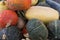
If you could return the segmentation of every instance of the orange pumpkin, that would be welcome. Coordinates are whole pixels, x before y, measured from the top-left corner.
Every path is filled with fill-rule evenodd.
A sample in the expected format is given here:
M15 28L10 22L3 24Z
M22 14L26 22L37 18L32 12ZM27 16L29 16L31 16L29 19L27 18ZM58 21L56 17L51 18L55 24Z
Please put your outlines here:
M31 0L6 0L7 2L6 3L9 8L15 10L25 10L29 8L31 4Z
M12 21L11 24L12 26L17 24L18 20L18 16L17 15L14 11L10 10L5 10L1 12L0 13L0 28L5 28L6 24L9 23L10 19Z

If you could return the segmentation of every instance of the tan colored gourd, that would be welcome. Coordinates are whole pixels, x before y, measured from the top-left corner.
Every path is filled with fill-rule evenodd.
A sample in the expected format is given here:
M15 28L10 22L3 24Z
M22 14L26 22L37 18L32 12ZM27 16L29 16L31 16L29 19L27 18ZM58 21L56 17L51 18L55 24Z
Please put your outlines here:
M38 19L46 23L50 22L51 21L58 20L59 18L59 12L49 7L37 6L33 6L29 9L28 9L25 15L27 19L34 19L32 18Z
M32 6L37 4L38 2L38 0L31 0L31 4Z

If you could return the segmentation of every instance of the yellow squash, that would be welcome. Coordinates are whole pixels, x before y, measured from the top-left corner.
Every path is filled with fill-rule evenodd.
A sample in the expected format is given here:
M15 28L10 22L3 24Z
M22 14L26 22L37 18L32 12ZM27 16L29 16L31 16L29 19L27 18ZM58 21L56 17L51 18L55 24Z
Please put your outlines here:
M59 12L49 7L37 6L33 6L29 9L28 9L25 15L28 20L29 18L29 20L34 18L37 19L38 19L46 23L50 22L51 21L58 20L59 18Z
M38 0L31 0L31 4L32 6L37 4L38 2Z

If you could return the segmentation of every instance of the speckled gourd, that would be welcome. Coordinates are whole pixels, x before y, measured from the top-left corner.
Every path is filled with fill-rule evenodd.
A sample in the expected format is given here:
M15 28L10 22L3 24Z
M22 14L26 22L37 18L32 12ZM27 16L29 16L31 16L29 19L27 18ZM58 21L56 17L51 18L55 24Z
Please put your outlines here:
M57 20L49 23L47 27L48 27L49 31L51 32L49 33L50 37L52 37L52 39L60 39L60 20ZM51 34L51 35L50 34Z
M26 27L31 39L32 40L47 40L48 35L48 31L44 24L40 21L36 19L32 19L29 21L28 22Z
M1 30L0 31L0 40L21 40L23 36L22 35L20 31L19 31L17 27L13 26L7 28L5 28Z

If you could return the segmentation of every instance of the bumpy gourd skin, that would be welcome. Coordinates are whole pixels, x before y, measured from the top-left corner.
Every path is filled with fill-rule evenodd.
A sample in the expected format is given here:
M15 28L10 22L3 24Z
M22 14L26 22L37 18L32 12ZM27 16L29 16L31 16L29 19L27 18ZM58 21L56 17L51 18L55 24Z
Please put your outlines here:
M48 35L48 31L44 24L40 21L36 19L33 19L29 21L28 22L26 27L30 36L31 40L47 40Z
M3 36L5 33L6 37L5 40L21 40L22 39L22 35L21 32L19 32L18 28L14 26L10 26L12 27L4 28L4 29L0 31L0 40L3 40Z
M60 20L55 20L57 21L50 22L47 27L48 27L50 33L49 34L51 38L54 39L60 39ZM50 34L51 34L52 35L50 35Z

